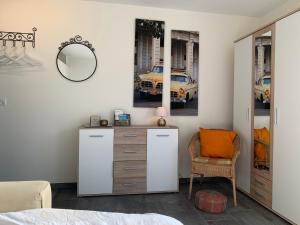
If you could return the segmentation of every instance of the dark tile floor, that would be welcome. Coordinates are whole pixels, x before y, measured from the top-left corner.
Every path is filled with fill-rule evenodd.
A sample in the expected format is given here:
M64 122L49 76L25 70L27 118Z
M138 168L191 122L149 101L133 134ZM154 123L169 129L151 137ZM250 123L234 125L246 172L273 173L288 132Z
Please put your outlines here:
M160 194L138 195L116 196L79 197L76 194L76 189L53 189L53 208L59 208L89 210L112 212L133 213L157 213L167 215L175 218L182 222L185 225L280 225L289 224L278 217L243 194L238 192L238 207L233 207L231 188L230 183L223 179L206 179L199 183L195 183L193 189L194 193L198 190L209 189L218 191L228 196L228 203L226 211L221 214L211 214L205 213L196 209L193 202L187 199L188 184L180 184L180 193Z

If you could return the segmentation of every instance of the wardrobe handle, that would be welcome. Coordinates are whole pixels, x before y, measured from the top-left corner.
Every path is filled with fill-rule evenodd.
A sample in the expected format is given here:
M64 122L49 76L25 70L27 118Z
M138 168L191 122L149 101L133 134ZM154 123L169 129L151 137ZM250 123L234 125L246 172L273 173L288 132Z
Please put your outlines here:
M248 106L247 111L247 121L250 121L250 108Z
M278 113L279 114L278 108L275 108L275 125L278 125L279 120L278 122L279 117Z

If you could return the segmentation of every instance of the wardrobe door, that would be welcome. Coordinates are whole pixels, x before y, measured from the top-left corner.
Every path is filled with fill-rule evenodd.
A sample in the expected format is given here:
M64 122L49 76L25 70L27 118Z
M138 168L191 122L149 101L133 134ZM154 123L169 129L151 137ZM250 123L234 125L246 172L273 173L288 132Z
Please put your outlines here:
M274 95L275 104L273 162L273 209L282 215L295 223L300 224L299 202L300 200L300 179L299 179L300 165L300 78L300 11L276 23L276 40L275 71L276 75L275 82L275 97Z
M237 161L237 166L236 170L237 176L237 187L246 192L250 194L250 177L251 173L250 169L251 153L251 119L252 81L252 36L251 36L236 43L234 49L234 111L233 124L234 130L236 130L240 137L241 141L240 149L241 153Z

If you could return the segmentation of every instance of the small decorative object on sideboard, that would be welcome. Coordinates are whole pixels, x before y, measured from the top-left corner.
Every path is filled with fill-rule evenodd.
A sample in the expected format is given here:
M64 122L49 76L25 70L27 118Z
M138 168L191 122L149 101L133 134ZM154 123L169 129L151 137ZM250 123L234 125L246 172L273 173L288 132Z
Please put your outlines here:
M114 125L117 126L129 126L131 125L131 121L130 114L126 114L123 110L115 110L114 121Z
M159 117L160 117L157 122L157 125L160 126L166 126L166 120L163 118L165 117L167 113L166 114L166 109L163 107L158 107L157 109L156 107L155 115Z
M93 115L91 116L90 117L90 127L99 127L100 125L100 116L98 115Z
M108 126L108 120L100 120L100 125L101 127Z

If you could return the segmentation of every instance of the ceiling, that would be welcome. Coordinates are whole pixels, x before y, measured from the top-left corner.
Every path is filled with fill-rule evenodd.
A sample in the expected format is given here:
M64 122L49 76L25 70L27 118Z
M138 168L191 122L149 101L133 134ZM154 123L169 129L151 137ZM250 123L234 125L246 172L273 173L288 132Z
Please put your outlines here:
M92 0L95 1L120 4L137 5L142 6L163 8L176 9L193 11L217 13L238 15L254 17L260 17L288 1L295 1L293 0Z

